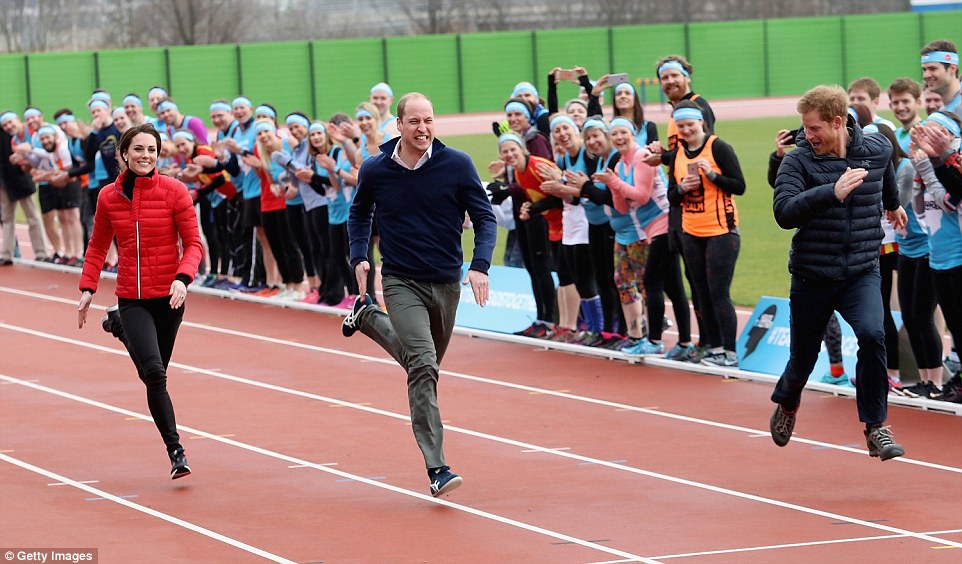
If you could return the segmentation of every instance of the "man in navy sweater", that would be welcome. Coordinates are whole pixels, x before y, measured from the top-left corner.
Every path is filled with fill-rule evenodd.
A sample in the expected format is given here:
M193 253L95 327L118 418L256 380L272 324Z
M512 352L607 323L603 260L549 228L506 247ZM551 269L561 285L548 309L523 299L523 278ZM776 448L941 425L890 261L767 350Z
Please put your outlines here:
M357 190L348 221L351 260L359 286L359 299L341 327L346 337L360 330L390 353L407 372L409 403L414 434L428 470L431 494L436 497L457 488L463 480L446 465L443 453L443 428L437 401L438 368L452 335L460 292L462 259L461 234L466 211L475 229L475 250L466 278L473 290L475 301L483 307L487 302L489 290L487 273L496 239L496 220L471 158L465 154L446 146L434 138L434 115L432 103L421 93L403 95L397 106L397 126L401 136L380 146L381 153L365 161L359 172ZM367 294L368 246L375 209L382 257L383 298L391 316L374 306Z

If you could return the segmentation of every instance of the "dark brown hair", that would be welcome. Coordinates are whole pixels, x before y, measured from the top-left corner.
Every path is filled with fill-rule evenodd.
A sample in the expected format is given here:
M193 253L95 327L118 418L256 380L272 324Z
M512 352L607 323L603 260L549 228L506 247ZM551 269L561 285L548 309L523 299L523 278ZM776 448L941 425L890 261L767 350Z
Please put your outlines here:
M134 137L139 134L144 133L153 136L156 141L157 152L159 156L161 145L161 138L159 133L151 123L147 123L131 127L122 134L119 144L118 151L120 158L126 162L124 155L128 150Z

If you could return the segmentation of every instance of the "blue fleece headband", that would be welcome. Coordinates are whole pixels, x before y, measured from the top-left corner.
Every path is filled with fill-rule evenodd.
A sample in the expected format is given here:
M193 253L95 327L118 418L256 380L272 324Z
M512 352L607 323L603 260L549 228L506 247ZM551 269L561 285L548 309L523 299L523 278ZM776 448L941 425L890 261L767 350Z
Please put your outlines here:
M529 82L519 82L514 88L512 92L512 97L517 97L523 93L529 93L538 99L538 92L535 86Z
M612 131L617 127L624 127L628 129L633 136L638 132L633 122L625 118L618 117L612 120L609 125L609 130Z
M553 132L557 126L563 123L567 123L573 130L577 131L578 127L572 119L572 118L566 115L557 115L550 123L549 130Z
M56 131L53 126L45 125L40 128L37 132L38 137L42 135L47 134L55 136L56 135Z
M921 56L921 64L929 63L933 62L959 65L960 61L959 55L960 54L946 51L938 51L934 52L931 52Z
M127 95L123 100L124 105L130 104L134 104L140 107L143 107L143 103L140 98L134 95Z
M285 122L288 125L295 123L305 128L308 128L310 124L308 120L302 116L296 114L292 114L287 116Z
M371 113L366 110L362 109L358 109L355 114L355 118L368 117L374 117Z
M96 108L109 109L108 105L105 101L101 100L93 100L88 104L88 108L92 109Z
M231 107L229 104L222 102L213 102L209 108L209 112L222 111L227 112L231 112Z
M269 107L264 105L260 105L254 109L254 116L263 115L267 115L272 119L276 119L276 112Z
M684 119L704 120L704 116L701 110L694 108L682 108L674 111L673 110L672 117L675 122Z
M952 133L956 137L960 137L962 130L958 124L941 112L934 112L928 116L926 122L932 121L942 126Z
M256 134L262 131L267 130L271 131L272 133L276 133L276 128L273 124L268 121L258 121L254 127L254 133Z
M686 77L690 77L689 72L685 70L684 66L680 62L671 60L666 62L658 68L658 73L659 79L663 72L670 69L677 70Z
M587 133L589 129L598 128L608 132L608 127L602 120L594 119L587 119L583 124L582 129L584 133Z
M57 125L61 125L67 122L73 122L77 121L75 116L71 114L64 114L56 118L55 122Z
M504 143L509 141L517 143L524 150L525 145L521 137L514 133L509 132L501 135L498 139L498 143L499 147Z
M97 92L93 92L91 96L91 100L95 100L110 101L111 97L109 93L101 91Z
M8 111L1 114L0 115L0 124L1 124L12 119L17 118L17 115L13 112Z
M323 123L319 122L315 122L309 125L308 131L310 132L321 131L327 133L326 127Z
M505 107L505 113L518 112L522 113L529 120L531 117L530 111L526 105L519 102L509 102Z
M853 108L848 106L847 111L848 115L852 117L855 120L856 124L859 120L857 111Z
M231 106L233 108L239 106L253 107L251 101L246 97L242 96L238 96L232 101Z
M161 141L170 141L169 137L167 133L162 131L158 131Z
M172 139L185 139L189 141L193 142L195 141L195 137L192 132L184 130L178 130L173 134Z
M126 116L125 109L121 107L117 107L119 108L114 109L111 115L115 118L117 117L118 113L122 115Z
M380 82L372 87L369 94L373 94L379 91L387 94L388 96L393 97L394 95L393 91L389 85L383 82Z
M616 94L621 91L624 90L630 90L635 95L635 91L632 85L628 83L619 83L615 88L615 92Z
M153 95L158 94L162 95L166 97L169 93L163 88L159 87L155 87L155 88L150 89L148 93L148 97Z
M34 108L30 108L26 110L25 109L23 116L24 120L25 120L30 117L35 116L41 116L42 112L38 109Z
M156 110L158 114L165 111L170 110L177 111L178 109L177 105L173 101L168 100L161 103L157 106Z

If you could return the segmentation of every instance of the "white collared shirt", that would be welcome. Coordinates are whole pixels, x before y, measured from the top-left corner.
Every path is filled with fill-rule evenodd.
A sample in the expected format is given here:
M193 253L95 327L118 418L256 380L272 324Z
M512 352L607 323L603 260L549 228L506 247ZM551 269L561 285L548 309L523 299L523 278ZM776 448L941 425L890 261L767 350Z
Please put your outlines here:
M391 159L409 170L416 170L423 166L432 156L433 148L433 144L426 150L415 165L414 167L409 167L401 158L399 154L400 142L398 142L395 146Z

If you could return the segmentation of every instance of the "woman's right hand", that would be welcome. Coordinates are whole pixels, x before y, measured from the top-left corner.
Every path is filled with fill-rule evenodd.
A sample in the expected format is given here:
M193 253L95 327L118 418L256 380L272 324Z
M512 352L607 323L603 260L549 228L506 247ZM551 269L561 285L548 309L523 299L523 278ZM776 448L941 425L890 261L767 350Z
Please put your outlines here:
M83 291L77 307L78 313L78 328L82 329L85 324L89 307L92 301L92 296L91 292Z

